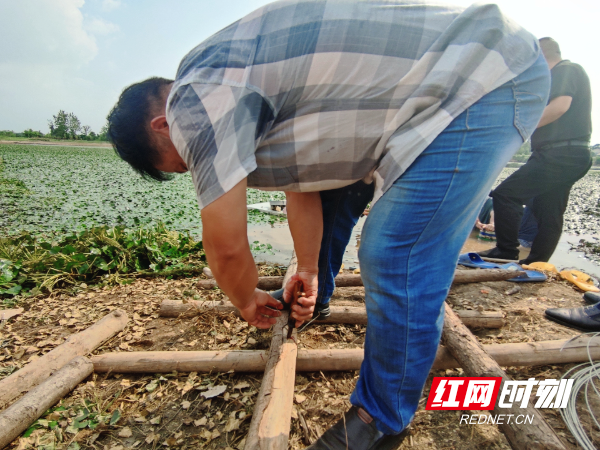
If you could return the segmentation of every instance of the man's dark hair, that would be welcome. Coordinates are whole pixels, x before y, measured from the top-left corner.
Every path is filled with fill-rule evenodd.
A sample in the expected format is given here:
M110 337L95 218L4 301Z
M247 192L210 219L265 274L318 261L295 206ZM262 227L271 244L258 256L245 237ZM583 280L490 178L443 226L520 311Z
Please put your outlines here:
M551 56L562 59L561 53L559 45L553 38L549 37L544 37L539 39L540 45L543 51L544 55Z
M171 179L169 175L155 168L154 164L158 161L159 155L151 140L148 125L156 101L161 100L163 88L174 81L158 77L153 77L141 82L133 84L124 89L117 103L107 117L108 123L107 137L112 144L117 154L125 161L131 165L133 169L145 178L149 178L159 181L165 181Z

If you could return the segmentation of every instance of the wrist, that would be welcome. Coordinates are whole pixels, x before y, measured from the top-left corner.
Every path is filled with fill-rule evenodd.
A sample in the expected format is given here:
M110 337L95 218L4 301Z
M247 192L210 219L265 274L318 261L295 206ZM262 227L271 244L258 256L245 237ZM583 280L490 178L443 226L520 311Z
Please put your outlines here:
M319 269L318 268L318 264L298 264L297 268L297 272L302 272L312 274L318 274Z
M256 297L260 291L257 287L250 294L244 297L230 298L231 303L239 310L244 310L248 308L253 305Z

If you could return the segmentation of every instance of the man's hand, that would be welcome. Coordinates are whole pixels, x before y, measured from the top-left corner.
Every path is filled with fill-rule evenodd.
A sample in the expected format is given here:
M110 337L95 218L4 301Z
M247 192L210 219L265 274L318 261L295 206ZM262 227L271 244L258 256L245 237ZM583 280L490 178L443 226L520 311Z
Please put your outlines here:
M276 318L281 316L281 312L276 309L282 309L283 305L270 295L263 291L255 288L255 290L245 307L239 309L241 315L249 324L259 328L267 329L276 323Z
M295 327L297 328L303 323L312 319L312 315L315 307L318 287L318 282L317 273L305 271L299 271L288 280L285 289L283 297L286 303L291 303L293 296L292 290L297 280L303 281L303 291L306 296L298 298L298 305L293 305L291 315L296 321Z

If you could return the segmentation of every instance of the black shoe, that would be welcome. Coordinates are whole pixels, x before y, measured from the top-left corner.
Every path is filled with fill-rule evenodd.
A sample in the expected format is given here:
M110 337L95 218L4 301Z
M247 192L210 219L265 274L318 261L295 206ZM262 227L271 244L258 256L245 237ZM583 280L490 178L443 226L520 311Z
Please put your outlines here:
M343 419L340 420L329 429L314 443L306 450L391 450L396 448L405 438L408 432L407 428L401 433L397 435L388 435L384 434L377 429L372 418L364 409L353 406L345 415Z
M501 250L497 247L488 250L476 252L482 257L492 258L494 259L517 260L519 255L519 251L515 250L514 252L510 252Z
M545 312L547 318L562 325L563 325L586 332L593 331L600 331L600 304L596 304L590 306L574 308L561 308L547 309Z
M315 308L313 314L313 318L317 321L325 320L326 319L330 317L331 313L329 305L329 303L316 303Z
M584 299L586 303L591 304L595 304L600 303L600 294L592 292L585 292L583 296Z
M329 303L316 303L312 318L318 321L324 320L328 318L331 314L329 306ZM269 292L270 295L279 301L284 304L284 310L288 304L283 301L284 288L275 291Z

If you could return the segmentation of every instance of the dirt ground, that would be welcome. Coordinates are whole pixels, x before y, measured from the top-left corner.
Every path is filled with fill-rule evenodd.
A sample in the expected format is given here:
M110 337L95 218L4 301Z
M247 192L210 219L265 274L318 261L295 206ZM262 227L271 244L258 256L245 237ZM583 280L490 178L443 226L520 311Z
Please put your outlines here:
M13 442L9 449L43 448L48 450L90 448L106 450L174 448L239 449L243 447L257 393L261 382L261 374L226 373L216 374L174 372L170 374L93 374L41 419L28 437L21 437ZM223 296L219 290L208 291L196 289L197 277L179 280L139 279L131 284L105 288L85 287L72 292L57 292L27 301L25 314L12 319L0 331L0 378L5 377L62 343L71 334L83 330L116 308L127 310L130 320L125 330L98 348L93 354L112 352L259 349L268 349L271 333L248 325L233 315L204 314L200 316L171 319L158 317L158 309L163 300L219 299ZM570 338L580 333L544 319L544 309L551 307L573 307L583 305L582 294L566 282L550 279L547 283L519 283L521 291L511 296L505 293L516 285L510 282L490 282L452 286L448 301L455 310L503 311L507 324L501 329L473 330L483 344L527 342ZM355 372L300 373L296 377L295 398L289 449L302 449L336 421L349 406L348 399L359 373ZM462 370L432 371L408 437L398 449L455 449L459 450L510 449L509 443L495 425L459 425L460 411L425 411L425 403L433 376L463 375ZM366 327L357 325L312 325L299 335L299 348L362 348ZM505 368L514 379L541 378L558 378L575 364ZM556 409L540 410L569 449L579 449ZM356 306L364 302L364 288L338 288L332 300L333 304ZM278 269L263 269L263 274L277 274ZM581 419L589 424L589 417Z

